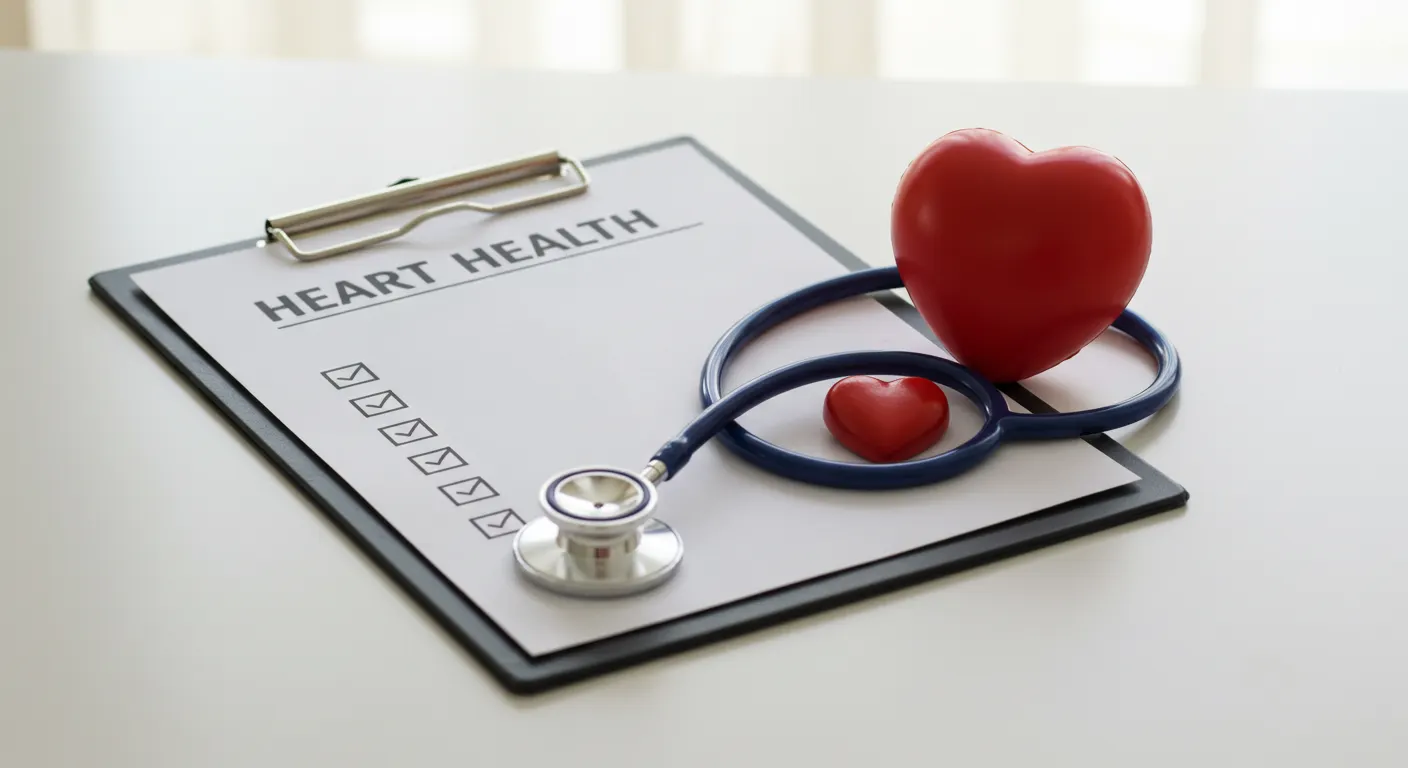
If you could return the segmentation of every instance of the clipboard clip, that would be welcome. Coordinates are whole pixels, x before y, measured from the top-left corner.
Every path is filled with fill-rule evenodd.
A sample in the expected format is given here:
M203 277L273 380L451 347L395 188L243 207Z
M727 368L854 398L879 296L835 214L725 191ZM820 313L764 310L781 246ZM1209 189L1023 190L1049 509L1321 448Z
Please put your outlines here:
M454 212L471 211L492 214L503 213L583 194L591 184L586 170L578 160L550 151L438 177L409 181L367 194L266 219L265 230L268 237L281 243L300 261L312 261L342 254L401 237L429 219ZM528 181L563 177L568 170L577 178L572 184L500 202L477 202L473 200L456 200L424 209L398 226L377 233L315 249L305 249L295 242L293 236L475 192L482 192Z

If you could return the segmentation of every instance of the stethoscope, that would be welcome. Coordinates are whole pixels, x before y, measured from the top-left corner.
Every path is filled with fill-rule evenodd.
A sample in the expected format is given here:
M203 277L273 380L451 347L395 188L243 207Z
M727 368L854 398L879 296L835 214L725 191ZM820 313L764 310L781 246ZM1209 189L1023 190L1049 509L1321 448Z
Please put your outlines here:
M901 489L940 482L977 466L1005 441L1069 438L1103 433L1133 424L1160 411L1176 393L1180 380L1180 360L1171 342L1134 312L1125 309L1111 326L1137 341L1158 363L1155 378L1144 391L1118 404L1076 412L1031 414L1011 412L997 387L961 364L933 355L899 351L851 352L822 356L793 363L753 379L723 397L720 384L727 363L744 345L781 322L831 302L868 293L904 287L896 266L863 270L819 282L768 303L734 325L712 348L701 376L702 412L672 439L661 446L640 472L594 466L569 469L546 480L537 499L545 514L522 527L512 544L518 570L533 583L556 593L580 597L604 597L634 594L659 586L677 571L684 552L679 533L655 517L660 484L679 475L694 453L714 437L736 455L767 472L809 484L857 490ZM985 412L982 428L962 445L931 457L890 464L863 464L828 460L796 453L769 443L736 423L752 407L794 388L829 379L862 374L923 377L961 393Z

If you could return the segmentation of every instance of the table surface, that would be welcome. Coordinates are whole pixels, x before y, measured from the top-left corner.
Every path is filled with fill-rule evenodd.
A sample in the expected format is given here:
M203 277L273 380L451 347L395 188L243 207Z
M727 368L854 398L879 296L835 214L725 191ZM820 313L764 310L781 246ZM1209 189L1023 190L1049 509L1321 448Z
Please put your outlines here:
M597 754L618 765L863 764L933 759L948 765L1400 765L1407 763L1408 507L1401 436L1408 424L1394 392L1404 373L1408 228L1401 226L1408 95L1265 92L522 73L490 75L421 66L42 56L0 53L0 197L5 428L0 549L0 764L137 766L565 764ZM865 259L889 264L887 210L903 164L940 132L972 125L1000 128L1037 147L1082 142L1116 153L1140 173L1156 215L1154 260L1134 305L1176 339L1188 367L1183 392L1166 414L1115 436L1192 492L1187 509L533 698L510 697L88 292L91 273L257 235L264 217L388 183L551 147L588 156L676 134L692 133Z

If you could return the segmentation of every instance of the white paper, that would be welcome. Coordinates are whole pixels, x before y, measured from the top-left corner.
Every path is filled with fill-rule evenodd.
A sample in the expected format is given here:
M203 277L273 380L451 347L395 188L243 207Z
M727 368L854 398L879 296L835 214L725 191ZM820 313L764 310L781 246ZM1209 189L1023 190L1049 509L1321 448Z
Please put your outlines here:
M1006 445L978 469L944 484L900 492L846 492L797 484L753 469L713 443L699 451L680 475L662 485L659 516L680 531L686 556L678 576L652 593L610 601L583 601L546 593L517 577L509 548L517 521L537 518L536 494L547 476L567 467L604 464L636 469L699 412L698 378L703 360L719 335L747 312L799 286L846 271L833 258L687 144L594 166L588 195L496 217L469 215L436 218L400 241L325 261L295 264L276 244L137 274L138 285L184 330L359 493L444 575L532 655L550 653L924 546L1135 480L1135 475L1080 440ZM938 353L924 337L875 301L859 297L794 319L747 348L731 367L726 386L800 358L846 350L893 349ZM783 394L740 420L768 440L813 454L854 461L826 432L820 416L828 381ZM978 428L978 411L952 391L953 424L937 452L966 440ZM297 291L325 310L267 317L254 302L299 301ZM501 265L471 273L450 255L473 259L478 247ZM535 255L530 245L535 232L567 247ZM637 210L651 220L630 232L610 217L633 221ZM396 281L364 279L375 272L395 272ZM600 219L601 232L579 223Z

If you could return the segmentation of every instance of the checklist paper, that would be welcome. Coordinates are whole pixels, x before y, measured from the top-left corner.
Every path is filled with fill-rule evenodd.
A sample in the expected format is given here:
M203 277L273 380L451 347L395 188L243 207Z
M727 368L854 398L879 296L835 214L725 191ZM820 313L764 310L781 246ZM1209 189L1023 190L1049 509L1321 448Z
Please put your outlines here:
M945 483L903 491L855 492L808 486L768 475L710 443L661 488L658 516L678 530L686 546L679 574L653 592L614 600L581 600L545 592L517 576L511 552L512 534L540 515L536 497L545 478L568 467L607 465L638 469L700 411L698 373L713 343L739 318L784 293L846 271L831 255L686 142L592 164L592 185L585 195L506 214L447 216L430 220L404 238L335 258L299 264L274 243L137 273L133 278L150 300L349 485L420 554L531 656L553 653L899 554L1136 480L1129 470L1080 440L1006 445L977 469ZM725 388L797 359L841 351L885 349L940 353L929 341L878 302L862 297L819 309L780 326L740 353L730 367ZM820 456L856 462L823 428L821 406L829 381L782 394L742 416L742 423L771 442ZM977 431L980 413L952 391L951 429L932 453L956 446ZM351 238L384 228L385 221L348 227L337 234Z

